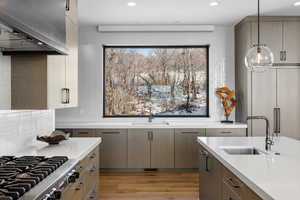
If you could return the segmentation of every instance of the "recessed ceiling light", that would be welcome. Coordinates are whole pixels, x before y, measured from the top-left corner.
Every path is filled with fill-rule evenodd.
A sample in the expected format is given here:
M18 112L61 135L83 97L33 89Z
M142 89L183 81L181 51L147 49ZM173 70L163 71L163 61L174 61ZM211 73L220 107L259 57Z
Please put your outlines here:
M219 1L214 0L210 2L210 6L214 7L219 5L220 4Z
M128 2L128 4L126 4L130 7L132 7L136 6L136 3L134 2Z
M295 1L294 6L296 6L296 7L300 6L300 1L296 2Z

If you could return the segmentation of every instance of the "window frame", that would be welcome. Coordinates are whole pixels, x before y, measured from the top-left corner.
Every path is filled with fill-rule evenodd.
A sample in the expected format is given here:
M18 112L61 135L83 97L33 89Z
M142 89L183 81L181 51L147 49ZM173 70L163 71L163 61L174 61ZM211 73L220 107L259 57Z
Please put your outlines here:
M206 103L206 115L154 115L156 119L157 118L210 118L210 95L209 74L210 74L209 67L210 61L209 63L210 55L210 45L102 45L103 60L102 65L102 73L103 73L102 77L103 81L102 100L102 117L105 118L147 118L150 116L148 115L106 115L105 112L105 59L105 50L109 48L205 48L207 53L206 58L206 72L207 70L206 79L206 86L207 84L206 92L207 96Z

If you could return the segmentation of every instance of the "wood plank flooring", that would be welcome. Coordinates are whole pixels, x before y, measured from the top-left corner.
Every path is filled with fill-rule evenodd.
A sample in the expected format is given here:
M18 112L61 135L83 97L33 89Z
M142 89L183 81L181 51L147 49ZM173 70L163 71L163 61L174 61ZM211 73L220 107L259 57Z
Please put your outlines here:
M100 199L103 200L198 200L198 173L194 172L181 173L175 172L107 172L101 172L100 181Z

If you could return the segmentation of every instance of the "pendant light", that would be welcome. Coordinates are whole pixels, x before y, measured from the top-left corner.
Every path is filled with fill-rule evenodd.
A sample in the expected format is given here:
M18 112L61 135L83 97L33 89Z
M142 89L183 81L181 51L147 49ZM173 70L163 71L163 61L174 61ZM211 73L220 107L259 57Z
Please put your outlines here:
M258 43L256 44L250 49L248 51L245 58L245 64L246 68L250 71L258 72L262 72L265 71L273 66L274 60L274 56L271 50L266 45L262 44L261 45L260 36L260 0L258 0Z

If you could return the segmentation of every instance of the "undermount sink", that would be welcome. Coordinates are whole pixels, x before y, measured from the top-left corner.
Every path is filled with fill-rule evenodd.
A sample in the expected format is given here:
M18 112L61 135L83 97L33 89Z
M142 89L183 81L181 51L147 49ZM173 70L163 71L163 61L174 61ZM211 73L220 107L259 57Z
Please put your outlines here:
M135 126L167 126L171 124L168 122L132 122L132 125Z
M221 149L225 151L227 154L234 155L260 155L265 154L267 153L263 151L253 147L222 147Z

